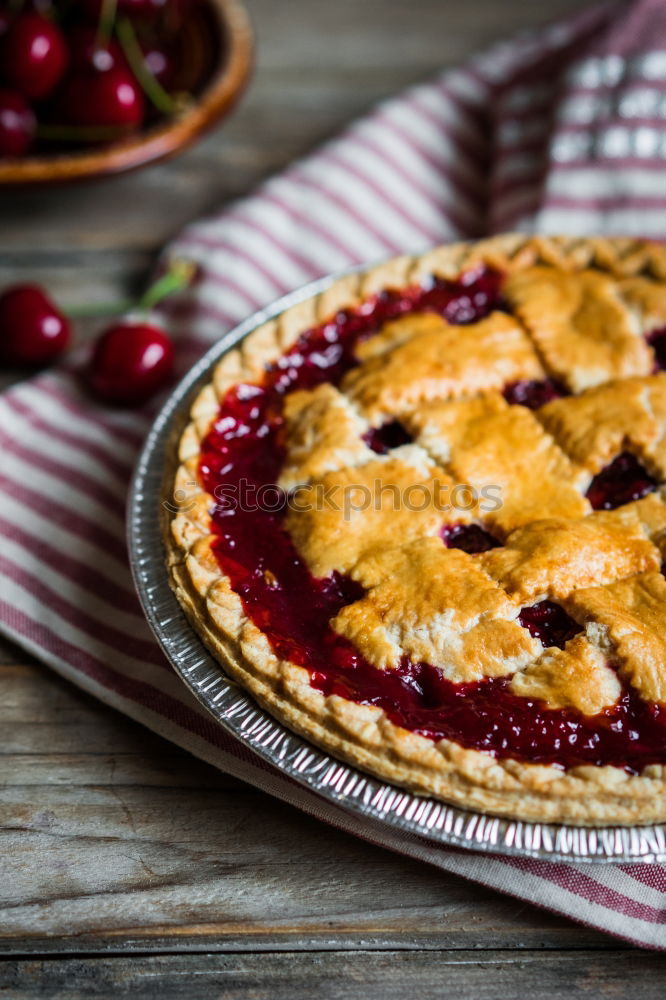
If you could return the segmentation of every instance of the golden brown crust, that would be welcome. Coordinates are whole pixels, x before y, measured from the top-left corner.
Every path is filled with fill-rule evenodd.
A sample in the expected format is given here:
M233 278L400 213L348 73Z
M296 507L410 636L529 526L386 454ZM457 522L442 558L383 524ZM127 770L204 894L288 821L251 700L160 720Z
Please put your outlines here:
M586 715L594 715L615 704L620 696L622 690L616 671L609 667L604 651L590 642L585 635L578 635L571 639L563 649L551 648L524 670L516 672L511 683L512 692L522 697L540 699L553 709L565 709L572 708Z
M259 379L264 367L291 346L302 331L387 286L406 286L432 274L451 277L484 262L511 275L544 265L574 273L591 267L625 283L618 297L632 313L634 324L617 322L609 352L595 336L596 361L592 375L576 362L576 342L567 342L576 374L569 383L580 389L613 376L649 373L637 331L650 327L647 316L662 315L661 285L640 283L666 281L666 251L657 245L631 240L535 238L513 235L437 249L415 259L403 258L337 282L324 293L293 308L249 336L237 351L229 352L216 367L210 384L199 394L180 444L180 467L175 482L183 494L183 510L173 518L166 536L172 585L190 620L224 668L285 724L336 755L390 781L469 808L530 820L566 821L585 824L646 823L666 819L666 767L651 764L638 776L614 767L579 766L564 772L559 768L501 759L442 740L436 743L391 723L381 710L315 691L306 670L276 657L265 635L249 620L211 550L208 512L212 501L197 484L196 463L200 444L226 392L237 383ZM647 694L666 696L660 685L658 630L664 626L658 610L666 585L654 569L654 545L660 548L666 529L659 498L652 496L634 506L640 526L631 522L629 548L621 554L626 572L639 565L639 577L573 592L566 606L570 613L592 617L598 629L571 640L565 649L535 655L532 668L520 671L521 683L542 690L553 704L590 709L613 698L613 679L600 655L608 641L620 645L624 674ZM493 563L488 552L487 571L517 588L541 586L536 562L519 575L521 545L514 538L512 567ZM356 397L366 415L383 415L388 388ZM627 602L628 630L614 637L608 607L620 600ZM373 556L364 542L339 565L353 566ZM556 433L552 445L566 462L574 458ZM646 668L635 668L636 649L649 649ZM427 548L432 531L429 523L413 544ZM535 340L544 360L551 350L548 336ZM581 499L586 479L572 476L572 487ZM589 282L595 295L607 296L605 283ZM629 344L630 361L623 363L616 347ZM581 677L586 677L587 701L580 701ZM320 477L321 468L295 475ZM585 509L565 514L580 518ZM557 593L568 588L563 578ZM474 389L495 387L475 383Z
M396 666L406 654L413 662L426 662L436 666L447 679L459 683L512 673L532 661L542 647L517 621L519 610L472 556L459 550L446 548L438 538L426 538L395 548L386 548L359 561L352 570L352 576L367 591L360 600L343 608L331 625L335 630L348 638L370 663L382 668Z
M509 382L544 378L544 372L529 338L517 322L503 313L494 313L478 322L464 326L452 325L437 315L415 313L387 324L379 333L361 345L357 353L361 364L350 371L343 380L342 388L367 419L374 423L413 412L418 405L428 401L448 399L486 389L500 388Z
M662 556L645 534L637 512L631 507L609 512L595 512L575 522L564 518L536 520L512 532L502 547L485 552L479 557L483 567L514 601L522 605L531 604L544 599L558 601L575 591L595 584L603 585L644 572L659 569Z
M291 393L285 399L284 417L285 421L285 459L278 483L281 488L288 491L338 469L360 465L374 458L374 454L362 438L369 425L358 414L345 396L328 383L323 383L314 390L302 390Z
M523 406L509 406L498 392L489 392L470 399L422 406L405 421L417 434L416 441L444 463L457 482L469 484L480 497L490 485L501 490L502 507L487 513L487 523L504 534L537 517L559 516L572 518L581 517L591 510L583 494L590 480L582 469L573 465L551 437L546 433L533 413Z
M398 536L403 543L440 532L443 514L437 497L447 497L454 483L448 475L431 463L427 455L414 445L406 445L383 458L371 452L372 459L362 466L324 474L316 485L303 486L294 497L286 518L285 525L297 548L316 577L323 577L334 571L347 573L372 551L390 548ZM411 510L400 501L411 489L423 497L418 510ZM458 512L454 520L464 520L466 514Z
M666 703L666 582L661 573L652 572L642 574L602 587L595 587L572 592L563 604L576 617L583 616L588 623L588 635L592 631L589 622L595 623L598 629L596 637L600 645L612 649L619 665L619 671L640 694L645 701L652 703Z
M509 277L504 289L507 300L531 332L549 370L561 379L571 390L578 392L613 378L622 378L634 375L649 374L652 368L652 355L618 291L617 284L611 277L596 270L583 270L573 273L563 270L540 266L526 269Z
M585 468L594 476L614 457L627 448L638 456L661 477L666 473L664 439L666 435L666 373L656 375L614 380L588 390L577 396L565 397L548 403L538 411L538 418L573 462Z

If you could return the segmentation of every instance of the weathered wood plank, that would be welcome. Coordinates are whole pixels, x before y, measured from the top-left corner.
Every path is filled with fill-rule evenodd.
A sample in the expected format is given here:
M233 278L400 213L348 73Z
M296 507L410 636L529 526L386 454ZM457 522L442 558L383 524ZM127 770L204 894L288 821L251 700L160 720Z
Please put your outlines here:
M322 952L286 954L163 956L76 961L38 960L0 965L0 985L14 997L45 1000L107 998L181 1000L205 996L228 1000L309 1000L314 996L329 1000L361 996L365 1000L404 1000L405 995L427 1000L458 996L484 1000L569 1000L572 996L594 1000L605 997L623 1000L640 996L642 1000L662 1000L666 958L657 954L619 951L608 954L581 952L560 953L454 952L405 952L334 954Z

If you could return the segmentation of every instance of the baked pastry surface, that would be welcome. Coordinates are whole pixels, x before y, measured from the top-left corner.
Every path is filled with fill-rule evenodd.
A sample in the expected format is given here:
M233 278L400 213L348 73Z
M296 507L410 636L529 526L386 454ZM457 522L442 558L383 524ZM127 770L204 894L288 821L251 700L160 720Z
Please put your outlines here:
M666 249L633 240L536 238L515 235L436 249L418 258L401 258L348 277L261 327L219 362L194 404L179 446L179 471L166 489L179 508L166 527L170 581L191 622L225 669L283 723L341 758L390 781L468 808L517 818L597 825L666 821L666 435Z

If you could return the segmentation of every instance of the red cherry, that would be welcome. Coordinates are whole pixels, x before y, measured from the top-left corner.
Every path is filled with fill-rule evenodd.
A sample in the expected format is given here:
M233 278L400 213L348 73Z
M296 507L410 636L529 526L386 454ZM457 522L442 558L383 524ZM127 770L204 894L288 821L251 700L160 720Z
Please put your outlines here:
M20 94L7 90L0 90L0 157L13 158L22 156L28 151L36 130L36 119L30 107Z
M133 128L141 124L144 114L144 101L142 92L128 68L121 63L105 71L91 69L72 74L65 82L60 94L59 107L69 124L88 127L106 127Z
M64 350L69 342L71 333L70 322L58 309L42 289L35 284L10 287L0 294L0 356L6 363L22 366L38 366L51 362Z
M97 341L93 354L89 371L89 382L96 395L105 401L124 404L136 404L144 402L165 385L172 375L174 354L172 342L161 328L150 323L126 321L110 326Z
M91 68L101 71L107 71L117 64L125 64L124 56L120 47L114 40L108 38L101 46L97 41L97 30L89 25L80 24L72 27L68 36L70 55L70 65L73 71L85 71Z
M37 13L31 12L17 16L4 35L2 49L2 64L5 77L14 88L29 98L40 99L50 94L63 76L67 63L68 55L65 40L59 28L45 17Z

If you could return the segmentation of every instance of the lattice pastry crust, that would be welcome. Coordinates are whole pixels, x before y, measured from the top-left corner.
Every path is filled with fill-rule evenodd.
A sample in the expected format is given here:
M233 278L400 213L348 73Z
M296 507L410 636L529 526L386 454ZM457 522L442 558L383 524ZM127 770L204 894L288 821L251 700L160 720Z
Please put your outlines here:
M387 780L465 807L518 818L598 825L666 821L666 757L634 774L618 766L581 764L568 768L493 755L443 738L436 742L392 722L381 708L317 690L307 669L276 655L266 634L253 621L213 552L212 497L203 490L199 473L201 447L229 390L241 383L260 383L266 366L280 358L301 334L386 289L406 289L434 276L452 280L482 264L502 272L507 309L460 328L431 313L409 314L389 322L357 347L357 362L336 386L328 383L287 394L283 410L285 459L277 480L284 490L369 483L379 476L402 487L494 482L502 487L503 506L484 515L474 506L455 514L455 523L482 522L500 545L477 555L446 547L441 540L442 514L432 504L417 511L374 509L348 524L332 509L289 512L284 524L313 577L340 572L361 588L361 595L340 609L330 625L374 666L389 672L403 659L428 662L455 684L506 676L515 696L591 717L613 705L628 687L648 703L666 704L666 582L660 572L666 547L666 506L660 490L612 511L593 511L585 496L591 481L620 451L630 450L659 484L666 479L666 375L655 374L655 357L645 334L666 323L666 249L640 241L509 236L436 249L417 258L403 257L335 282L329 289L265 324L217 364L210 383L197 396L180 443L172 494L183 506L165 528L169 573L173 588L192 624L227 671L287 726L343 759ZM562 647L546 646L517 620L521 608L545 600L556 601L582 629ZM533 411L507 402L501 392L508 383L549 376L571 392ZM413 440L379 456L368 445L368 430L398 417Z

